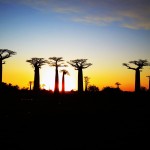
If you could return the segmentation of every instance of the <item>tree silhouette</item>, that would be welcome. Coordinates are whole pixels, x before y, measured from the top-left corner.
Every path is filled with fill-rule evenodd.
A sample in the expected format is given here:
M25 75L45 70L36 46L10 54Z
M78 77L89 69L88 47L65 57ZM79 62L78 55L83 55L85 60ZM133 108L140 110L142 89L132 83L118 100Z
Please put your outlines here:
M2 65L6 63L2 60L9 58L10 56L11 58L11 56L16 54L17 53L11 50L5 49L0 49L0 85L2 82Z
M62 93L64 93L65 89L65 75L69 75L69 72L67 70L63 69L64 70L59 71L63 73L62 78Z
M29 86L30 92L32 89L32 85L33 81L29 81Z
M54 89L54 93L59 93L59 83L58 68L61 67L65 67L68 65L64 65L63 61L64 61L62 57L49 57L50 61L48 61L48 64L53 67L55 67L55 82Z
M94 85L90 85L88 88L88 91L93 92L98 92L99 90L99 88L98 87Z
M78 92L83 92L83 74L82 70L86 68L87 68L93 64L89 63L86 63L87 59L78 59L74 60L70 60L68 63L76 69L74 70L78 70Z
M122 83L116 82L115 84L119 90L119 87L121 84Z
M48 62L45 60L43 59L45 58L38 58L34 57L36 58L31 58L30 60L26 60L26 62L29 62L32 66L34 69L34 81L33 90L36 91L40 90L40 75L39 70L43 64L44 66L44 64Z
M85 91L86 93L88 89L89 79L91 79L87 76L84 77L85 87Z
M148 91L150 91L150 76L145 76L148 77L149 81L149 84Z
M130 65L126 63L123 63L123 66L125 66L129 69L135 70L135 92L139 92L140 90L140 70L141 72L144 66L149 66L150 65L148 61L145 59L146 60L139 59L138 61L134 60L135 61L129 61L130 64L133 64L137 66L136 68L130 67Z

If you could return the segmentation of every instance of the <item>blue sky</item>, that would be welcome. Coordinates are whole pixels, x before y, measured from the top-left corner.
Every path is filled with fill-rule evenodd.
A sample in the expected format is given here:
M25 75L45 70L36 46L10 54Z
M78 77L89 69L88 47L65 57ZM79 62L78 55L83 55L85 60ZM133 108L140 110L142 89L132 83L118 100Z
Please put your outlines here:
M22 66L31 72L30 75L33 74L33 70L25 61L33 57L41 57L46 59L53 56L62 57L67 61L74 59L86 58L93 65L87 69L83 70L85 75L89 75L91 83L101 88L105 86L114 86L115 81L121 82L122 88L126 90L129 86L134 87L134 72L122 66L122 63L127 63L132 60L145 59L150 60L150 0L126 0L128 1L120 0L0 0L0 41L1 49L5 48L13 50L17 52L17 55L10 59L5 67L4 75L6 76L8 72L11 76L11 66L16 65L18 69ZM147 86L147 80L146 75L150 74L150 70L147 66L142 73L142 85ZM4 80L8 82L13 82L16 84L22 84L19 82L14 82L12 78L9 80L4 77ZM32 77L28 77L21 86L26 86L26 82ZM41 68L42 77L44 75ZM77 75L72 73L72 77ZM22 74L20 68L20 77Z

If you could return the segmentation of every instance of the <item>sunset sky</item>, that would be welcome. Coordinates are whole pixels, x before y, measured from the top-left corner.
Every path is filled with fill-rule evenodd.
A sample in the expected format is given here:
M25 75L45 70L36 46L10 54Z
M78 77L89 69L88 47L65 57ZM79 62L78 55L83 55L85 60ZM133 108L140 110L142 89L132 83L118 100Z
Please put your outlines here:
M34 70L30 64L25 61L33 57L44 58L47 60L50 57L63 57L65 62L76 59L88 59L86 63L92 63L92 66L83 70L83 76L88 76L90 79L88 84L97 86L101 90L107 86L116 87L115 83L117 82L121 83L120 88L125 91L133 91L134 89L135 71L129 69L121 64L126 63L133 60L146 59L150 62L150 0L0 0L0 49L8 49L17 52L17 54L5 60L6 64L3 65L3 82L10 83L14 85L19 85L19 87L29 87L29 81L33 81L34 74ZM45 89L53 89L54 87L55 68L44 64L40 70L40 83L45 85ZM77 71L69 65L65 69L69 71L70 76L66 75L66 90L77 89ZM141 73L141 86L148 88L148 79L146 76L150 76L150 66L146 66ZM61 81L62 73L60 73L60 85ZM60 70L65 68L59 68Z

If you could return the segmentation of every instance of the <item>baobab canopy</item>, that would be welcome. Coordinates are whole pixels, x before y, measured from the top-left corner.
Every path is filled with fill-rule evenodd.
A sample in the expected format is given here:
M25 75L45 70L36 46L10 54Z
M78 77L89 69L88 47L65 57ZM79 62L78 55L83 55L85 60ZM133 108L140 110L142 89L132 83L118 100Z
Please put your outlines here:
M135 60L133 61L129 61L130 64L135 64L134 65L138 67L136 68L134 68L130 66L129 65L128 63L123 63L124 66L128 67L128 69L134 69L132 70L139 69L143 69L144 66L150 66L150 64L147 60L147 59L142 60L144 59L142 59L137 60L139 61Z
M34 58L29 59L31 60L26 60L26 62L29 62L34 68L35 66L35 64L38 68L42 68L40 67L45 64L46 63L48 63L46 62L48 61L43 58L38 58L34 57Z
M5 49L0 49L0 59L4 60L5 59L11 57L11 56L16 54L16 52L11 50Z
M76 59L74 60L70 60L68 63L76 69L74 70L77 70L81 67L83 69L87 68L93 64L85 62L89 59Z

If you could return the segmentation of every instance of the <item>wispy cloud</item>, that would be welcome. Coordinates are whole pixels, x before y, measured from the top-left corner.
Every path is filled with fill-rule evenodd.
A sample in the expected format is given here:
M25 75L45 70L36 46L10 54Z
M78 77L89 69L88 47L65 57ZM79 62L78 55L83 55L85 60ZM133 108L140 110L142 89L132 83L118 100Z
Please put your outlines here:
M72 21L78 22L91 23L99 25L108 25L112 23L117 22L120 26L133 29L143 29L150 30L150 0L0 0L0 2L14 3L19 4L26 5L32 7L32 8L44 11L52 11L56 13L60 13L65 14L63 15L69 14L71 18L69 19Z
M72 7L58 7L54 8L54 11L60 13L80 13L81 11L81 9Z
M118 17L108 16L91 16L93 15L89 16L77 17L73 18L73 21L77 22L81 22L93 24L100 25L108 25L109 23L116 22L122 19Z

